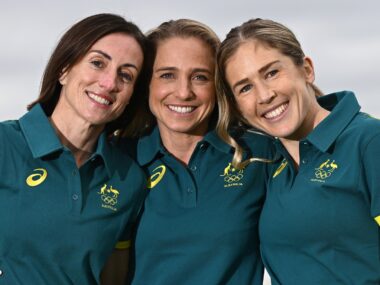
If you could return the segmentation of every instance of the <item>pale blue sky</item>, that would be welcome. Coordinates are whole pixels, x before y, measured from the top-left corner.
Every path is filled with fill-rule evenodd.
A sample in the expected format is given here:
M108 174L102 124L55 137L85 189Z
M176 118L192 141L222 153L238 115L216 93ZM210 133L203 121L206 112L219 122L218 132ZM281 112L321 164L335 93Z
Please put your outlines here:
M197 19L204 22L214 29L222 39L230 28L254 17L268 18L276 20L290 27L298 37L307 55L311 56L314 61L316 72L316 83L325 93L346 89L355 91L364 110L380 118L380 100L377 93L377 83L380 79L376 68L380 65L380 35L379 31L380 23L380 2L376 0L370 1L338 0L334 1L322 0L313 2L292 0L284 1L256 1L252 0L216 1L197 0L189 1L156 1L152 0L130 1L103 0L49 1L35 0L29 1L2 0L0 12L0 85L1 91L0 120L20 117L25 111L25 106L37 97L42 73L49 56L57 41L64 31L75 22L94 13L107 12L118 13L133 21L145 31L166 20L184 17Z

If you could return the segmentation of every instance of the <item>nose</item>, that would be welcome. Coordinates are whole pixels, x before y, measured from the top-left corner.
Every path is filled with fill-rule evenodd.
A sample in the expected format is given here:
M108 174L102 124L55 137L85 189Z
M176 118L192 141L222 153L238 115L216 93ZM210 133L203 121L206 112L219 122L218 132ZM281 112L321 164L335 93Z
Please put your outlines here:
M101 75L99 79L99 84L101 88L102 88L106 91L114 91L118 89L119 85L118 76L117 71L113 71L109 70L110 71L104 71Z
M257 92L258 102L260 104L266 104L271 103L276 96L276 93L270 88L264 84L257 84L256 88Z
M191 81L190 79L184 78L179 80L176 88L176 96L181 99L183 100L187 100L191 99L194 95L192 88Z

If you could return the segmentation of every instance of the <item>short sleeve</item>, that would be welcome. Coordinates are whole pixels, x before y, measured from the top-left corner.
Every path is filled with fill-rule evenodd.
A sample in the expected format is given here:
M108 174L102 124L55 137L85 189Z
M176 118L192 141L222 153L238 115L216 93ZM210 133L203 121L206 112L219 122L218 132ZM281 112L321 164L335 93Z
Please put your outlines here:
M380 166L380 133L372 137L368 144L366 146L363 153L363 161L362 159L365 180L365 184L368 188L369 195L370 195L371 214L380 227L380 176L379 172Z

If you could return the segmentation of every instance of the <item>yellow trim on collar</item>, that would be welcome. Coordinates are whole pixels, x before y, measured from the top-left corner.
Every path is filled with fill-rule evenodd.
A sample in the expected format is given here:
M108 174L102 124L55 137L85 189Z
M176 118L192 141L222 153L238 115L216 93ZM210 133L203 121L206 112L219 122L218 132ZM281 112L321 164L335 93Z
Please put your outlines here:
M380 215L376 217L375 216L375 220L378 224L380 227Z
M129 240L125 241L123 241L117 242L117 243L115 247L115 249L129 249L131 246L131 241Z

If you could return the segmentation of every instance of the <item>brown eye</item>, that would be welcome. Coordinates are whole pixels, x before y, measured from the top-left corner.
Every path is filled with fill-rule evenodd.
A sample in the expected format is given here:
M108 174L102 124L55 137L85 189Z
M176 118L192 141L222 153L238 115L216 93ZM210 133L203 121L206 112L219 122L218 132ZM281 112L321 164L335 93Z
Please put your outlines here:
M239 90L239 94L248 92L249 91L253 88L253 85L252 84L248 84L244 86Z
M204 75L196 75L192 78L195 80L200 81L208 81L208 77Z
M273 70L269 71L266 75L266 78L270 78L275 76L278 72L278 70Z
M104 65L102 61L98 60L93 60L92 59L91 64L97 68L102 68Z
M130 82L134 81L133 80L133 76L130 74L126 72L119 72L119 76L121 77L123 81Z

